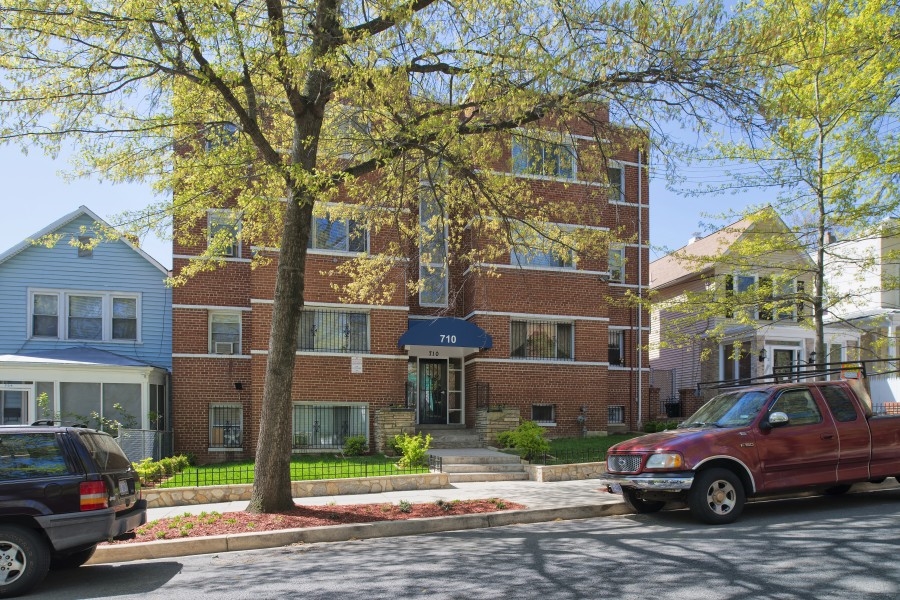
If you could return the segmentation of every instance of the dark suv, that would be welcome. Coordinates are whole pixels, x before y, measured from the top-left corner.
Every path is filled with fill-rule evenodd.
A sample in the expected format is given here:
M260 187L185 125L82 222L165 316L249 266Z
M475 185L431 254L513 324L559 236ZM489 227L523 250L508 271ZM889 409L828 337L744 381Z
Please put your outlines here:
M26 592L42 580L50 568L74 568L88 562L99 542L133 536L133 530L146 522L146 501L140 499L139 479L129 460L114 439L106 433L78 426L58 426L43 420L32 425L0 426L0 598L15 596Z

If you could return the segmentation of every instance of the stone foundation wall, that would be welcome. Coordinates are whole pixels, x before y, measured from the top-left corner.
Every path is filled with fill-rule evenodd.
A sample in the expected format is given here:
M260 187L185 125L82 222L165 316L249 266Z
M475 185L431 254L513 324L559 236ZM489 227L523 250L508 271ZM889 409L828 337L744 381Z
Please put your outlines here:
M485 446L498 446L497 435L502 432L516 429L520 423L520 412L518 408L512 407L513 408L487 409L479 408L476 412L476 429L481 440Z
M376 410L374 427L375 431L375 452L391 456L395 454L389 443L397 435L404 433L415 436L415 411L411 409L399 409L394 408Z
M449 476L444 473L426 473L422 474L306 481L292 481L292 494L294 498L362 494L425 489L437 489L449 487ZM154 508L249 500L251 495L252 484L237 484L233 485L157 489L158 488L144 488L141 492L142 497L147 500L149 508Z
M585 463L547 466L539 465L526 465L525 469L529 476L529 480L540 482L565 481L591 479L599 477L606 472L606 464L602 462L594 462L592 463Z

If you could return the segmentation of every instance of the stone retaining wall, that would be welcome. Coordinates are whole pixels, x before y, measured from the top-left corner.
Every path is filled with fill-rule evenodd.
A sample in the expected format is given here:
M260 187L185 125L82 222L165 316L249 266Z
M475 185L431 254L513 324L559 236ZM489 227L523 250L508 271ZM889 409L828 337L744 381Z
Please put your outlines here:
M380 409L375 411L375 420L374 424L375 434L375 452L390 456L394 454L391 443L395 436L405 433L409 435L415 435L415 410L409 409L390 408L392 409Z
M426 489L437 489L449 487L449 476L445 473L426 473L421 474L306 481L292 481L292 494L294 498L374 493ZM237 501L245 501L251 498L252 484L236 484L231 485L172 488L142 488L142 497L147 500L149 508L154 508Z
M490 447L498 445L497 437L499 433L516 429L520 423L520 413L518 408L503 407L503 408L486 409L482 408L477 409L476 414L476 429L483 444Z
M583 463L545 466L541 465L526 465L525 469L529 476L530 481L545 482L579 480L595 478L599 477L606 472L606 466L605 462L593 462L589 463Z

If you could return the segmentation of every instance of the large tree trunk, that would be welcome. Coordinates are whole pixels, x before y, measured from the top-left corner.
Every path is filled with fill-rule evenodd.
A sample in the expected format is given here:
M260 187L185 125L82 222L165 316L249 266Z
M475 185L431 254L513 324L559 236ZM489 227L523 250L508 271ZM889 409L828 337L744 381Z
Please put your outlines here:
M293 507L290 476L292 386L300 316L303 307L306 257L314 200L293 190L288 202L278 264L269 347L260 419L255 469L255 479L248 511L259 513L279 512Z

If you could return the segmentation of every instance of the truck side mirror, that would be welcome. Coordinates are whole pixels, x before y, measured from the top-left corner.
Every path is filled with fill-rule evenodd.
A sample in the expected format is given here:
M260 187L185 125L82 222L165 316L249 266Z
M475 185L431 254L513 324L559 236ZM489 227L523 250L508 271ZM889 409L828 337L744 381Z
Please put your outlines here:
M767 430L786 425L789 423L789 418L787 414L783 412L777 411L768 415L768 418L762 421L760 425L762 429Z

